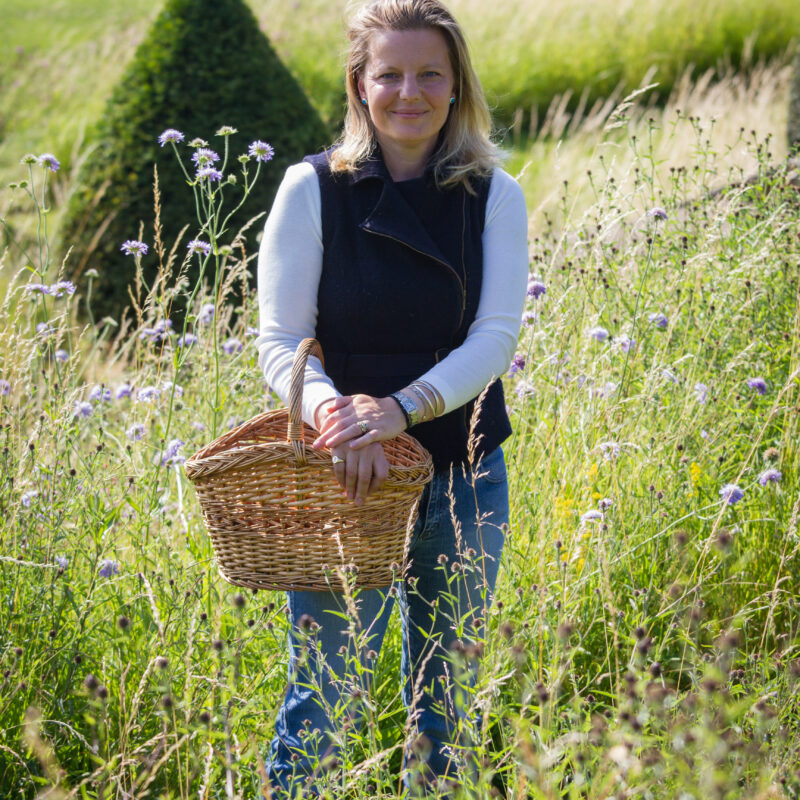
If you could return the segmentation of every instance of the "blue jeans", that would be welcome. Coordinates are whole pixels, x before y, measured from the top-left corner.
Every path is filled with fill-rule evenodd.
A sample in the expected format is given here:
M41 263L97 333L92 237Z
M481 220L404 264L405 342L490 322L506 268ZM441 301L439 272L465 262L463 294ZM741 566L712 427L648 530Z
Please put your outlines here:
M508 485L503 451L499 448L484 457L474 472L456 467L436 473L421 497L418 518L411 535L408 568L399 586L357 591L349 598L341 592L288 592L290 622L289 687L279 712L267 762L267 775L277 797L301 796L305 787L336 763L347 743L347 730L364 723L373 665L381 646L396 596L399 600L403 640L401 664L402 697L410 718L405 753L405 778L408 785L428 783L438 778L456 778L469 744L456 735L457 720L468 712L468 696L479 652L476 644L494 590L508 519Z

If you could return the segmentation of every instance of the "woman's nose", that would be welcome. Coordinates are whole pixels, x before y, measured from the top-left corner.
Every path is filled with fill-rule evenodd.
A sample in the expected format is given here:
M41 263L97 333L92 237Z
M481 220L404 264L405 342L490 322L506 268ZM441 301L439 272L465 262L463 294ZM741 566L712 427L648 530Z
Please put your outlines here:
M411 74L403 76L401 87L401 95L405 98L413 98L419 96L419 89L416 75Z

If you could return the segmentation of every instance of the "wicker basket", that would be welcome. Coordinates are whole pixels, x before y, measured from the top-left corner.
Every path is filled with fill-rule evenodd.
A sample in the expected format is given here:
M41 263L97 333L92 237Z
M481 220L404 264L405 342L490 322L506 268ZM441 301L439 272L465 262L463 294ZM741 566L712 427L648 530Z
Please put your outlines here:
M296 353L291 380L289 409L272 410L258 415L207 445L184 463L185 473L194 483L222 576L232 584L257 589L306 590L343 589L342 581L363 588L387 587L404 567L408 541L420 496L433 471L430 454L412 437L404 433L383 445L391 470L382 490L371 494L359 508L349 501L333 475L331 454L307 446L318 434L301 421L302 388L306 363L310 353L322 358L321 348L315 339L304 339Z

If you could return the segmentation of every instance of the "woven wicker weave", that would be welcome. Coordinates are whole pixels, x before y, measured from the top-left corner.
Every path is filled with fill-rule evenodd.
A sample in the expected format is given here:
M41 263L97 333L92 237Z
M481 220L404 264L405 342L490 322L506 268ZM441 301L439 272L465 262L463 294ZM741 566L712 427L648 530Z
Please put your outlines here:
M404 433L383 445L391 470L382 490L369 495L360 508L347 498L334 477L330 453L309 448L317 433L301 421L302 389L306 362L311 353L322 359L321 348L315 339L304 339L297 351L292 372L289 408L264 412L210 443L185 462L185 473L194 482L222 576L233 584L257 589L306 590L341 589L343 578L362 589L388 586L404 567L408 541L419 498L433 471L430 454L411 436Z

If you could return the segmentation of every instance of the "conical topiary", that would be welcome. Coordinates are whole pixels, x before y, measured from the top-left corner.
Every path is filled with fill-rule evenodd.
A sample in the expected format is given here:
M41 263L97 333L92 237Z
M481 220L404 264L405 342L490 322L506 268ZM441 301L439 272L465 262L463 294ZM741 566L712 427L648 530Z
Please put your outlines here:
M788 142L790 148L800 149L800 47L798 47L793 63L788 120Z
M145 237L152 239L154 214L153 169L157 164L161 197L163 239L168 249L186 224L190 225L186 240L197 231L194 197L170 147L160 148L157 137L168 127L185 133L187 141L200 136L221 154L224 142L214 134L223 126L232 126L239 131L230 141L233 160L255 140L266 140L274 147L275 158L262 172L258 185L228 227L231 235L256 214L268 210L286 166L325 145L326 129L294 78L279 59L244 0L169 0L138 48L121 81L114 90L93 137L98 144L84 164L61 229L62 249L73 248L67 267L80 282L89 268L98 271L92 290L92 309L96 316L111 315L118 320L129 303L128 286L134 280L135 262L120 251L122 241L139 238L140 221L144 223ZM145 279L152 282L158 266L153 253L141 261ZM253 240L260 225L255 225L248 234Z

